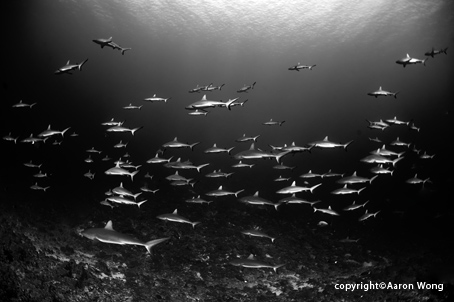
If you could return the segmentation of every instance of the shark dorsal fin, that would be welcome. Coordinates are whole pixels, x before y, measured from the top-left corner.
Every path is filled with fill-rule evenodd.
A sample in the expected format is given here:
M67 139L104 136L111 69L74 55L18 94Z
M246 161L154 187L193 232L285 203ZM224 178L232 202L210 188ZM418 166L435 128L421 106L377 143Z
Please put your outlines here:
M356 171L354 171L352 175L352 176L356 176Z
M179 158L175 161L177 162L181 162L181 158Z
M223 189L222 186L223 185L219 186L218 190L222 190Z
M382 86L380 86L379 89L379 91L382 91Z
M259 191L256 191L255 195L254 193L254 197L258 197L258 195Z
M206 100L206 95L204 95L201 100L206 101L207 99Z
M254 150L255 149L255 145L256 144L252 143L249 149L250 150Z
M329 207L328 205L328 209L331 210L332 210L330 205Z
M215 149L217 146L215 142L213 146Z
M252 254L250 254L247 259L251 260L255 260L254 255Z
M295 142L292 142L291 146L295 146Z
M70 64L70 60L68 60L66 65L69 65Z
M347 188L347 184L345 184L343 188Z
M51 128L51 126L50 123L47 130L50 130Z
M178 214L177 211L177 210L176 208L173 212L173 214Z
M175 137L173 141L177 141L177 137Z
M326 136L323 141L328 141L328 136Z
M113 230L112 222L110 219L105 226L104 228L109 230Z
M293 181L292 185L290 186L296 186L296 181Z
M407 54L407 58L410 58L409 54Z
M123 187L122 182L121 181L120 186L122 189Z

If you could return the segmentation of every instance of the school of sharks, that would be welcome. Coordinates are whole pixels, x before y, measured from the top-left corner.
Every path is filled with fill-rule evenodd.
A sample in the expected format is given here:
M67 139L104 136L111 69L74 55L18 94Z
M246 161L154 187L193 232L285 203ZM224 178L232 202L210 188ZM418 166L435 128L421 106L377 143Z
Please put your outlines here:
M297 167L284 165L287 157L309 156L318 149L340 149L348 152L354 140L342 142L334 141L327 135L315 141L298 144L293 141L278 147L273 141L261 141L260 133L240 136L228 146L218 146L216 142L203 142L213 145L202 150L199 141L187 142L181 137L168 138L147 162L134 162L128 151L128 142L133 140L137 131L151 131L129 119L127 124L115 116L111 119L98 122L110 135L124 132L112 148L126 150L121 158L111 158L108 150L99 150L94 147L87 149L85 163L89 167L84 175L89 181L95 181L100 173L118 179L118 185L105 192L105 199L100 200L100 207L119 208L133 206L140 211L160 193L160 187L150 187L153 176L153 165L159 165L168 168L169 174L165 179L171 185L190 192L194 197L180 201L202 206L216 207L216 200L227 198L255 207L268 208L278 211L283 207L296 206L306 207L316 215L320 215L318 227L329 225L325 217L343 215L346 211L355 212L358 223L366 223L380 215L379 205L370 207L373 201L369 200L360 201L362 192L373 186L377 178L391 177L410 153L423 161L430 161L436 155L420 149L410 141L402 141L398 136L392 141L382 141L379 136L369 138L370 147L358 161L369 167L369 175L360 175L355 171L299 171ZM202 118L214 110L225 111L240 110L254 100L254 92L265 85L252 80L242 87L231 87L232 97L226 101L216 100L216 92L229 87L228 83L207 83L203 85L195 84L193 88L188 88L190 102L182 109L195 118ZM114 222L110 220L103 226L85 229L79 233L86 238L110 244L144 246L149 253L154 246L172 239L167 237L144 241L114 229ZM276 192L267 192L267 186L256 190L246 187L234 187L227 180L239 177L244 169L252 171L265 160L275 161L276 177L274 181L283 184ZM63 140L80 135L70 125L60 130L54 129L50 123L47 129L31 134L10 132L2 138L21 149L21 144L38 144L45 148L61 144ZM430 68L430 60L438 60L449 53L447 48L438 49L432 48L425 53L425 58L416 58L407 54L393 62L383 62L383 64L398 64L412 72L411 68ZM37 180L29 187L40 195L52 190L51 176L46 173L46 162L29 162L23 163ZM379 134L391 127L397 127L418 133L422 131L415 121L401 120L396 116L391 116L375 121L367 120L367 127ZM181 213L176 209L168 213L157 213L156 218L171 223L184 223L196 231L203 222L197 217L185 218L192 213ZM71 59L55 71L55 76L82 76L85 70L91 68L90 60L87 58L77 64ZM268 263L245 254L244 257L230 261L231 265L249 268L270 268L276 271L286 263ZM93 43L99 46L92 51L104 51L119 50L122 55L134 55L134 49L121 46L110 37L93 39ZM124 110L136 110L138 115L142 106L153 106L155 102L165 104L172 101L172 96L153 95L123 107ZM376 91L365 91L364 95L373 99L384 98L398 99L404 91L388 91L380 85ZM239 230L243 235L263 238L279 245L279 239L259 228ZM206 161L194 163L189 159L182 159L175 150L183 148L205 154ZM316 72L320 62L305 65L298 62L295 66L281 66L290 73ZM210 154L218 154L231 163L230 171L223 171L210 163ZM422 187L431 182L430 175L416 174L405 181L409 185ZM330 192L332 200L318 199L317 194L327 182L336 183L338 188ZM11 110L39 110L39 103L20 100L12 106ZM210 183L210 178L225 179L225 184L211 190L200 192L200 183ZM291 128L291 121L263 119L263 127ZM335 200L337 195L351 196L351 203L341 207ZM110 169L100 171L96 167L96 162L112 162ZM186 170L197 171L198 178L188 178L184 176ZM139 190L131 191L137 181L145 183ZM267 196L275 194L276 198L272 201L260 196L265 192ZM358 240L346 237L345 241L354 242ZM267 151L257 146L269 146Z

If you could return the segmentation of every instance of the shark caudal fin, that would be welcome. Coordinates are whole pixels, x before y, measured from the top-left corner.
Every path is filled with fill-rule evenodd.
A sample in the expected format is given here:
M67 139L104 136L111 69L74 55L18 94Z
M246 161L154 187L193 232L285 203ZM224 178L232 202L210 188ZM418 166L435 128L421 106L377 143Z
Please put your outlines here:
M426 66L426 61L430 59L427 57L426 59L422 60L423 65Z
M63 137L65 132L69 130L71 128L69 127L67 128L60 132L60 133L62 136Z
M143 201L136 203L139 208L140 208L140 207L143 203L147 202L147 200L143 200Z
M347 147L354 141L352 140L348 142L344 144L343 143L343 147L347 152Z
M285 265L286 264L278 264L280 265L273 266L273 269L275 273L277 273L277 269Z
M133 48L121 48L121 52L123 56L124 54L124 52L128 50L131 50Z
M133 177L140 171L137 170L135 171L131 173L130 172L131 181L133 181Z
M137 128L135 128L131 130L131 134L134 135L135 132L143 128L143 126Z
M192 222L191 224L193 228L196 228L194 227L202 222Z
M313 70L311 69L316 66L315 64L311 66L309 66L309 70Z
M151 248L154 246L167 240L171 238L169 237L166 238L156 239L145 243L144 245L148 252L149 253L151 253Z
M401 93L399 92L401 91L396 91L398 92L393 93L393 96L396 100L397 98L397 94Z
M78 66L79 71L83 70L82 69L82 66L88 61L88 57L87 59L80 63Z
M193 148L197 145L201 143L199 142L195 142L197 143L194 143L188 146L190 146L191 151L193 151Z

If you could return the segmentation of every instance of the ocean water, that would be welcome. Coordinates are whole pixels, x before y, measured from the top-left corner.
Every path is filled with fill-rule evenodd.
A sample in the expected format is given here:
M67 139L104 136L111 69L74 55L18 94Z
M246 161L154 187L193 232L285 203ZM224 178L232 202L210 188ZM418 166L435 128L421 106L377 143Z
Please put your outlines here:
M274 192L291 183L277 183L272 180L280 175L304 184L298 176L310 170L317 173L334 172L372 177L371 165L359 161L381 145L368 140L376 136L390 149L397 152L405 151L404 159L396 165L394 176L380 176L358 196L335 196L329 193L340 186L333 180L323 180L323 185L306 198L323 200L321 205L341 209L353 201L362 202L369 200L368 210L381 213L365 223L386 225L386 220L394 211L415 212L414 221L452 212L452 205L443 197L451 191L453 163L450 146L453 137L452 98L453 71L454 7L451 1L243 1L63 1L18 1L2 12L3 27L10 33L3 43L1 126L3 136L19 137L18 143L1 140L3 156L1 173L3 192L22 194L63 211L65 199L70 208L89 215L91 207L107 213L100 219L109 220L108 209L99 204L105 192L122 181L129 190L138 191L145 183L161 191L149 199L169 201L167 206L153 208L154 212L167 213L187 198L210 191L221 185L232 191L244 189L243 196L260 192L260 196L276 202L283 197ZM244 134L259 137L255 146L265 150L294 142L301 147L327 136L334 142L354 141L347 149L320 150L284 156L282 163L296 167L293 172L274 170L275 160L245 160L256 165L251 169L235 169L231 167L236 161L226 154L209 155L202 152L216 143L219 147L234 148L232 154L248 149L251 144L234 142ZM196 164L211 163L200 172L179 171L186 177L198 180L194 187L173 188L164 178L175 170L145 163L173 137L184 143L201 142L194 149L166 150L163 156L189 160ZM185 106L201 99L205 93L188 93L190 89L211 83L223 89L206 93L208 99L225 101L237 97L248 102L243 106L210 109L207 116L189 116ZM127 177L108 176L103 173L127 152L140 171L133 182ZM401 125L394 125L382 131L369 129L367 121L394 118L412 122L422 130L418 132ZM71 127L63 138L56 136L43 143L31 144L19 142L32 134L36 136L50 125L56 131ZM432 49L448 48L447 55L440 53L423 64L410 65L404 68L394 62L408 55L421 59ZM335 217L312 213L310 207L285 211L289 216L302 215L315 226L319 220L337 221ZM102 123L113 118L130 128L143 127L133 135L129 133L108 133ZM55 71L67 62L78 63L89 58L83 69L72 74L54 75ZM109 38L123 47L133 48L125 53L95 44L92 39ZM356 221L360 215L344 214L339 227L350 230L362 225ZM42 179L33 178L35 171L22 165L30 161L40 164L49 177ZM209 179L203 175L216 169L234 173L230 179ZM371 97L366 94L380 88L399 93L397 97ZM416 175L433 180L426 186L405 184L405 180ZM411 148L388 146L397 137L412 144ZM165 103L149 103L142 100L155 95L171 99ZM311 70L289 71L298 63L316 66ZM413 147L436 157L425 160L419 159ZM85 163L90 148L101 150L102 154L92 154L93 163ZM261 124L271 119L286 122L281 126L266 126ZM31 108L12 108L21 100L26 103L38 103ZM29 189L36 182L50 188L45 192ZM247 93L237 93L238 88L257 82ZM121 107L131 104L144 106L139 110L125 110ZM128 143L126 150L112 147L121 140ZM91 181L82 175L90 170L96 177ZM113 159L108 162L100 161L106 154ZM143 177L147 172L155 177L150 181Z

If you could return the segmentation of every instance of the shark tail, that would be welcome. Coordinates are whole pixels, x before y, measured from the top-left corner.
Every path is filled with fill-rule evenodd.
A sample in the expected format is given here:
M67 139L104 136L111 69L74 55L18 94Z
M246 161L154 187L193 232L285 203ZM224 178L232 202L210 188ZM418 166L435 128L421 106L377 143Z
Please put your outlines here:
M276 159L278 163L280 163L280 159L284 156L291 152L292 151L286 150L288 151L284 151L275 156Z
M446 47L446 48L441 50L443 53L447 55L447 51L448 47Z
M197 171L200 172L200 169L204 167L209 165L209 163L205 163L207 164L203 164L196 167Z
M86 59L78 65L78 68L80 72L82 69L82 67L88 60L88 58Z
M135 132L143 128L143 126L137 128L135 128L131 130L131 134L134 135Z
M122 55L124 55L125 51L133 49L131 48L122 48L121 51Z
M396 158L394 161L392 161L393 168L397 162L404 158L403 156L401 157Z
M151 248L154 246L167 240L171 238L169 237L165 238L162 238L153 240L145 243L144 245L148 252L149 253L151 253Z
M195 226L201 223L200 221L198 222L192 222L191 224L194 229L195 227Z
M38 104L36 102L32 104L28 107L31 109L34 105Z
M361 190L362 192L365 188L366 190L366 187L364 187L362 188L357 191L359 196L360 192L361 194Z
M286 264L280 264L272 267L275 273L277 273L277 269L285 265Z
M423 65L426 66L426 61L430 58L427 57L426 59L422 60Z
M60 133L62 136L63 137L65 132L71 128L69 127L67 128L60 132Z
M238 197L238 194L244 191L244 189L242 189L234 193L235 197Z
M379 175L376 175L370 179L369 182L371 185L372 183L372 181L376 179L378 176Z
M279 123L279 126L283 126L281 125L286 122L284 121L286 120L282 121Z
M142 192L140 192L131 196L134 198L134 201L138 196L142 194Z
M143 201L137 203L137 205L140 209L140 207L143 203L147 202L147 200L143 200Z
M314 185L314 186L310 188L310 192L313 193L313 190L321 185L323 183L318 183L320 184Z
M343 147L347 152L347 147L354 141L352 140L348 142L344 144L343 143Z
M231 155L231 151L236 147L232 147L228 149L227 150L228 154Z
M197 143L194 143L190 145L189 145L191 149L192 152L193 150L193 148L197 145L201 143L199 142L195 142Z
M251 90L252 88L253 90L256 83L255 81L251 86Z
M140 171L137 170L135 171L130 174L131 180L132 181L133 181L133 177Z
M311 66L309 66L309 70L313 70L311 69L316 66L315 64Z
M397 94L401 93L399 92L401 91L396 91L398 92L393 93L393 96L396 100L397 98Z

